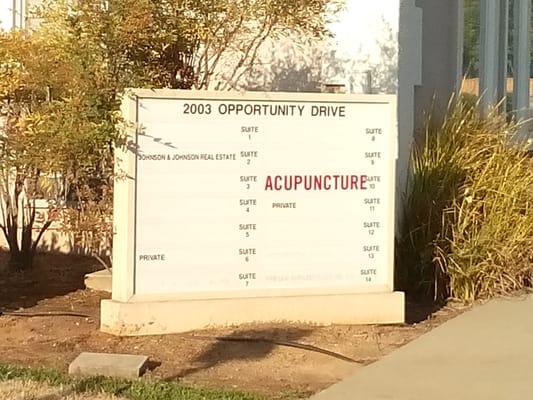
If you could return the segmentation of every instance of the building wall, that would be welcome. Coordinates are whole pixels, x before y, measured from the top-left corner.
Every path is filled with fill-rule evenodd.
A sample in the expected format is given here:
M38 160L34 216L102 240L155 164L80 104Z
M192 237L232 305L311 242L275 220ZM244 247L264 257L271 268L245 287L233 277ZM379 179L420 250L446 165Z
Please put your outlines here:
M422 23L423 17L422 10L416 6L415 0L402 0L400 5L399 28L399 60L398 119L398 151L396 193L396 210L397 230L399 230L403 213L401 200L407 186L409 163L415 128L414 119L414 109L415 99L414 95L415 87L422 84Z
M463 33L462 18L464 4L462 0L417 0L416 4L423 11L422 40L422 84L415 89L415 126L419 129L423 127L425 122L430 111L437 122L445 113L451 97L460 87L461 73Z
M7 30L11 29L13 25L13 21L12 4L11 5L7 0L0 3L0 29Z
M24 26L25 22L26 8L26 4L25 0L2 0L0 3L0 28L4 30L9 30L15 27L19 28Z
M14 28L23 28L32 27L34 24L34 20L32 20L31 15L33 8L41 4L43 0L0 0L0 29L5 30L10 30Z
M458 90L462 72L463 18L463 0L402 0L400 10L399 49L399 91L398 95L399 155L397 166L397 227L402 223L402 205L401 200L408 184L409 164L414 139L423 132L430 114L434 122L441 120L445 115L451 96Z

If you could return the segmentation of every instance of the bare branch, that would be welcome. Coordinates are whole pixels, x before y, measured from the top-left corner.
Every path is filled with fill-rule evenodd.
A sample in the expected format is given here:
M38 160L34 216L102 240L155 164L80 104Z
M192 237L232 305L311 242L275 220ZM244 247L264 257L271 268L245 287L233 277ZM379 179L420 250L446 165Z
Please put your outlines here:
M108 265L100 256L96 255L92 256L111 274L112 274L112 270L111 269Z
M233 86L234 80L237 75L244 64L248 59L248 65L254 62L257 56L259 48L266 40L271 34L272 30L276 23L276 19L269 22L268 18L266 18L261 28L251 41L234 69L232 75L226 80L226 84L222 86L222 90L228 89L228 86ZM239 79L243 74L242 72L239 76ZM252 51L252 56L250 59L250 54Z
M46 231L50 227L53 222L52 220L48 220L40 229L37 237L33 243L32 247L31 248L32 253L36 253L35 252L39 243L42 238L42 237Z

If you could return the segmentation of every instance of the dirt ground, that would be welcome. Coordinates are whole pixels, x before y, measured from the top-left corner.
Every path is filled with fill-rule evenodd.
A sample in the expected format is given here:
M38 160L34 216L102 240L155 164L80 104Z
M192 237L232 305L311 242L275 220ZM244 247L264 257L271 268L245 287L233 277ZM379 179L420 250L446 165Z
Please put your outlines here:
M0 316L0 362L31 366L46 366L66 371L69 363L82 351L140 354L150 356L152 369L146 376L172 381L178 380L184 383L217 388L236 388L275 396L294 393L310 395L342 379L363 366L373 362L460 313L462 309L447 307L439 310L413 305L408 306L408 323L400 326L336 326L320 327L305 325L253 325L195 332L189 334L130 338L119 338L99 332L99 303L107 294L84 289L83 276L100 268L98 263L90 258L56 255L40 255L35 268L29 272L13 274L0 273L0 309L30 312L68 311L88 314L90 318L65 316L45 317L24 317ZM211 336L258 338L292 341L314 346L351 358L354 362L312 351L277 345L265 341L223 342L205 338ZM1 253L0 266L5 265L6 255Z

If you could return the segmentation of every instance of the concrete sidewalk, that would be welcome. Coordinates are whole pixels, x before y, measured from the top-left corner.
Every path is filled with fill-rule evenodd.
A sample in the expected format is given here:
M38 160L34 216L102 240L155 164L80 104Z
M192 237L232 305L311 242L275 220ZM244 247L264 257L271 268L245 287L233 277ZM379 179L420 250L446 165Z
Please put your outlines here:
M350 378L333 386L311 399L316 400L479 400L524 400L533 399L533 296L514 300L497 300L478 307L457 317L373 364L363 368Z

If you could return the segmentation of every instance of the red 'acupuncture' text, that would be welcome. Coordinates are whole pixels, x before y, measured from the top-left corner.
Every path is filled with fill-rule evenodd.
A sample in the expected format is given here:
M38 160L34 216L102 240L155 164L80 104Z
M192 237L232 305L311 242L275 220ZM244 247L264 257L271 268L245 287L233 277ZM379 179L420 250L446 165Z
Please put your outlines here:
M367 175L283 175L269 176L266 177L265 188L266 191L295 191L299 190L312 191L342 191L367 190Z

